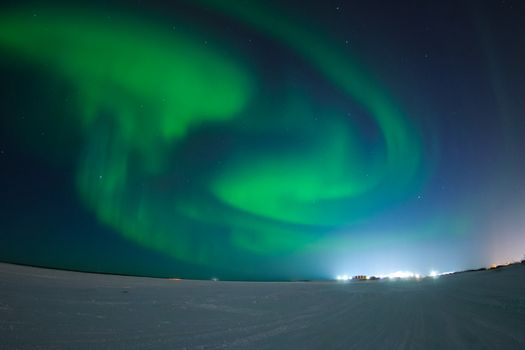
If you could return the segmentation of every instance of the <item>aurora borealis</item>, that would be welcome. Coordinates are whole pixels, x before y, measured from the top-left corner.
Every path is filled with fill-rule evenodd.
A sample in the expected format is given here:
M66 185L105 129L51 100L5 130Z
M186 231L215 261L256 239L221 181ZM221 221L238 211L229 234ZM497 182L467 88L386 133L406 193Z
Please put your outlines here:
M495 4L400 5L386 4L391 14L374 14L373 5L324 3L232 2L206 0L195 2L136 4L87 3L83 5L48 4L4 5L0 12L0 66L3 75L1 123L2 179L0 260L83 270L191 278L264 279L329 278L338 273L386 273L397 270L456 270L520 257L525 252L523 188L523 110L522 90L525 72L519 61L525 57L522 35L508 42L499 42L519 20Z

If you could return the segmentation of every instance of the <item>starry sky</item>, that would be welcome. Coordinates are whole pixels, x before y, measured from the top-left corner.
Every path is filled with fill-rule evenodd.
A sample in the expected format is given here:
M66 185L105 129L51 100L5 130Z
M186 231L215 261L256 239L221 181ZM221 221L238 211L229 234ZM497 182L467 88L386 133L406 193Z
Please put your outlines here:
M87 271L203 279L272 280L331 278L340 274L386 274L401 270L425 274L430 270L453 271L521 259L525 253L525 49L524 4L517 1L235 1L203 0L195 1L82 1L74 5L58 2L3 2L0 11L0 261Z

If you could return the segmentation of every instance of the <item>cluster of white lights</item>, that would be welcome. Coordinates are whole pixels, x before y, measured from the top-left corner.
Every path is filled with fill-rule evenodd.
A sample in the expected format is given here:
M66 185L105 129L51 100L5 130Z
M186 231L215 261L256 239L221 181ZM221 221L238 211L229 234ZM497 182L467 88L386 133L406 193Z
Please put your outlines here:
M436 278L440 276L449 274L454 273L453 271L441 273L437 272L439 271L431 270L428 275L421 275L421 274L408 271L398 271L385 275L378 275L379 278L384 279L418 279L428 277ZM336 278L337 281L347 281L352 278L345 274L343 275L338 275Z
M378 277L383 278L393 278L391 279L400 278L404 279L409 278L421 278L421 275L419 274L408 271L396 271L396 272L386 275L381 275Z

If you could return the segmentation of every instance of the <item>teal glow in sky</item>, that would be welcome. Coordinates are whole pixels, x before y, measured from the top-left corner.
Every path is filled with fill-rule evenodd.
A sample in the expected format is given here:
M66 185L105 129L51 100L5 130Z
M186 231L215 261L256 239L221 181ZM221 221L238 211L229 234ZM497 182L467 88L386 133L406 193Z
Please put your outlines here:
M6 260L61 267L136 274L258 279L330 277L340 273L384 274L398 270L455 270L517 256L517 248L494 249L494 238L525 243L519 228L521 182L517 180L524 167L515 165L521 143L513 134L520 109L497 61L498 52L487 35L474 47L485 52L486 62L457 50L470 34L478 38L493 18L453 22L470 30L447 47L439 46L447 17L433 17L436 27L425 48L425 34L413 38L413 44L402 41L411 31L387 29L401 19L374 17L366 6L335 8L313 2L306 5L304 15L296 15L293 4L203 2L196 4L156 4L162 8L74 7L61 5L7 6L0 13L0 65L7 74L2 115L4 183L14 183L1 204L15 214L0 228L10 252L0 251ZM493 205L511 193L505 234L486 225L504 220ZM483 68L482 84L461 79ZM421 25L407 12L405 19L418 29ZM499 170L494 170L479 154L494 160ZM34 226L19 223L26 216L33 217ZM449 63L457 56L470 66ZM496 97L478 105L484 95ZM32 191L20 190L30 181ZM497 138L487 144L486 135Z

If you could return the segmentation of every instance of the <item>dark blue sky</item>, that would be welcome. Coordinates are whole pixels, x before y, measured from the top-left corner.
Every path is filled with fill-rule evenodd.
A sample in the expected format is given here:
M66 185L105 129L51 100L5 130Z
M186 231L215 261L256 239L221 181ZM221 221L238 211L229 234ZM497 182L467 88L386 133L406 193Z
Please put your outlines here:
M519 1L382 1L356 2L334 1L238 2L222 3L209 0L196 2L88 2L73 6L57 3L7 3L0 7L0 90L0 260L62 268L119 273L194 278L257 279L329 278L341 274L386 274L401 270L419 272L460 270L521 259L525 253L525 156L525 85L525 6Z

